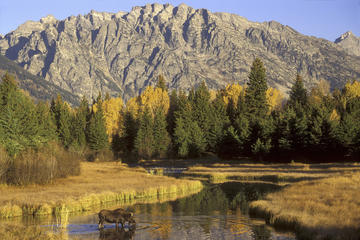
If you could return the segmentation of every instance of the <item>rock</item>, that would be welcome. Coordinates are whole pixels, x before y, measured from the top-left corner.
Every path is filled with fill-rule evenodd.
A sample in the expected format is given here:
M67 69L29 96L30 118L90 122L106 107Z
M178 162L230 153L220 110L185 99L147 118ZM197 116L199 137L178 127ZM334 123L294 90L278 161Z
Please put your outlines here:
M243 84L247 82L251 64L255 57L261 57L267 70L268 84L285 92L290 89L298 72L303 76L306 87L310 88L321 79L329 80L332 88L341 87L350 79L360 78L360 58L339 47L339 43L335 43L322 39L302 35L290 27L274 21L259 23L250 21L234 14L222 13L213 13L205 9L194 9L184 4L175 7L169 4L149 4L142 7L135 7L129 12L108 13L92 11L86 15L73 16L62 20L57 20L52 16L45 17L38 22L28 21L0 40L0 52L32 73L78 96L96 97L99 91L113 95L121 95L126 100L144 90L146 86L155 84L159 74L163 74L170 89L181 89L186 91L204 81L211 88L220 88L235 82Z
M356 37L351 31L348 31L335 40L335 43L342 47L347 53L352 54L358 56L360 56L360 37Z

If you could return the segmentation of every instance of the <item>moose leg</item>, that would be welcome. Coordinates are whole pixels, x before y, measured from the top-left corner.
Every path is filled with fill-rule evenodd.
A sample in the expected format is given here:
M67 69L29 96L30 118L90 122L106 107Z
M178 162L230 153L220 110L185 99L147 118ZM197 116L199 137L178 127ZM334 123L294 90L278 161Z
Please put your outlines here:
M99 229L100 229L104 228L103 221L104 223L104 219L100 218L99 221L98 225Z

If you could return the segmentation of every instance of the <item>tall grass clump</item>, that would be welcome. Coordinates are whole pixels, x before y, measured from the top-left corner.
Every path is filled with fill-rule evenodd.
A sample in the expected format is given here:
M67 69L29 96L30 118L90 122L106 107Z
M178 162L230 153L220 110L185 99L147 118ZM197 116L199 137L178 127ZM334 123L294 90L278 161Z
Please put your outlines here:
M34 183L39 184L44 184L52 182L56 178L66 177L72 175L80 175L80 158L78 154L66 150L55 143L52 143L40 149L28 149L20 153L16 156L10 159L6 173L3 178L7 184L18 185L25 185Z
M10 162L10 159L6 151L2 148L0 148L0 183L5 182L6 180L6 174L8 170Z

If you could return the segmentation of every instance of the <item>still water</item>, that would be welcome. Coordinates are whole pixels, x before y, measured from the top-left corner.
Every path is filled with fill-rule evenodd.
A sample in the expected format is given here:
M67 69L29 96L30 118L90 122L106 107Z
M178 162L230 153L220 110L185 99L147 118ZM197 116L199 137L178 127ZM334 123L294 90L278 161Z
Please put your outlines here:
M135 229L130 229L126 225L124 230L116 231L115 226L111 224L107 224L101 233L98 229L98 217L95 211L90 214L78 216L68 216L66 228L56 227L61 225L53 220L53 222L47 225L42 224L42 226L61 231L63 236L69 239L141 239L197 239L201 240L206 239L249 239L263 240L274 239L285 240L296 239L293 234L284 232L278 232L264 223L265 220L250 218L248 212L248 202L254 200L261 198L266 192L279 190L278 185L259 183L227 182L226 183L209 185L197 194L188 197L162 203L144 204L136 204L129 207L134 213L137 224ZM113 206L108 209L114 209L120 206Z

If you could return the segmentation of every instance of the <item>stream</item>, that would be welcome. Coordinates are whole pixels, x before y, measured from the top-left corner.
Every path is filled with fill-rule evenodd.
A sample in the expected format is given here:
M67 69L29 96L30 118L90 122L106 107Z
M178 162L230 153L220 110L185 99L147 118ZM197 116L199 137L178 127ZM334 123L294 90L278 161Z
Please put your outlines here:
M51 231L55 231L62 235L64 239L106 239L110 240L135 239L196 239L201 240L216 239L243 239L266 240L270 239L287 240L291 240L296 239L293 233L287 232L279 232L265 224L264 220L250 217L248 211L248 204L249 202L263 197L267 192L276 191L281 188L277 185L269 183L249 182L227 182L218 184L209 184L200 192L191 196L171 201L161 202L149 204L138 204L125 206L113 205L105 208L112 209L120 207L133 211L137 224L135 229L130 228L125 224L124 230L116 230L115 224L106 224L103 231L98 231L98 217L97 213L100 209L94 209L94 211L86 212L81 215L67 216L65 220L52 217L42 218L27 217L21 219L22 223L27 225L38 224Z

